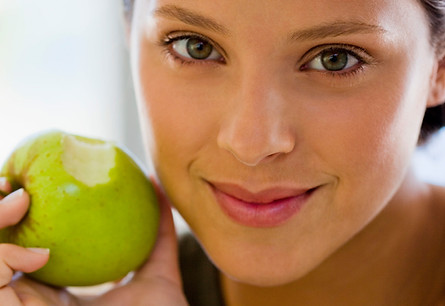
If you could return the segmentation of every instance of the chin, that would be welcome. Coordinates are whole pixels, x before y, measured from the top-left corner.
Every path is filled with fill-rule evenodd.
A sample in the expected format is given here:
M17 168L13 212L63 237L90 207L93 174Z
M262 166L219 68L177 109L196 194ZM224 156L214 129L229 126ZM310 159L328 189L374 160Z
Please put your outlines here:
M251 253L247 252L243 253L240 248L232 248L239 250L234 254L211 257L212 261L225 276L230 279L243 284L259 287L276 287L291 284L305 277L320 265L323 262L324 256L315 256L315 252L309 252L313 256L302 256L305 254L298 254L290 252L283 256L272 252L262 251Z
M258 287L270 287L268 288L276 287L285 286L295 282L302 278L309 273L312 269L308 269L300 271L291 271L287 269L286 271L277 270L270 267L269 271L265 271L265 269L259 269L262 271L258 271L258 269L251 269L245 273L241 273L244 271L234 271L231 274L229 270L227 274L224 270L221 270L224 275L230 279L239 283L251 286Z

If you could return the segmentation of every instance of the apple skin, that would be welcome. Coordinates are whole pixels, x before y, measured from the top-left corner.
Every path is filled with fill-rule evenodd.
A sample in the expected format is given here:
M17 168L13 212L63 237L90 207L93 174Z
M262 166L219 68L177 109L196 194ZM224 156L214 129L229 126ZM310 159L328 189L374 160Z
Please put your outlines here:
M68 134L58 131L51 131L29 138L17 148L6 162L0 174L7 177L15 189L22 187L30 194L31 202L28 213L19 224L0 230L0 241L28 247L50 248L50 261L41 269L28 275L32 278L54 286L90 286L118 279L139 267L148 257L156 240L159 222L159 210L154 189L144 172L124 150L111 143Z

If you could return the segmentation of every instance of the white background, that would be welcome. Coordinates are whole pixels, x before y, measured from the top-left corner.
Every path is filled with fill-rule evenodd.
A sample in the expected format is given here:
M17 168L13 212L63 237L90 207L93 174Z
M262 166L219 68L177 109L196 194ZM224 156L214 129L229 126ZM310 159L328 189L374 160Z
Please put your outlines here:
M127 51L124 36L122 10L120 0L12 0L0 0L0 129L1 134L0 161L3 161L12 149L20 140L30 134L43 130L55 128L78 134L103 138L128 145L138 156L142 156L135 108L132 94Z

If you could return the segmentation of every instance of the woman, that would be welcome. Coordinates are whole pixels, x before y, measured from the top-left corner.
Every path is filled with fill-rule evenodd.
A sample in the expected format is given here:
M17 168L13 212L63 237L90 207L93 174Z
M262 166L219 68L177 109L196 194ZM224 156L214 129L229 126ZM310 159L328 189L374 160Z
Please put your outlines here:
M445 224L445 188L422 183L411 170L411 157L419 139L425 140L430 130L441 126L440 106L445 99L445 64L444 60L445 1L395 0L312 1L298 0L266 1L228 0L220 1L139 0L131 10L129 33L135 85L145 143L162 187L163 219L156 249L147 263L127 285L119 287L89 302L20 277L11 283L12 270L31 271L40 268L49 259L44 250L29 250L10 245L0 246L2 262L0 299L11 306L40 301L50 304L135 305L186 305L177 260L176 242L167 200L184 216L205 254L219 270L212 302L219 305L437 305L445 303ZM1 227L17 222L27 210L28 194L19 191L3 199ZM198 303L190 292L197 291L198 299L208 294L207 290L189 282L188 267L183 266L184 283L191 304ZM0 188L9 191L8 183L2 180ZM431 110L422 125L426 108ZM185 265L190 259L182 257Z

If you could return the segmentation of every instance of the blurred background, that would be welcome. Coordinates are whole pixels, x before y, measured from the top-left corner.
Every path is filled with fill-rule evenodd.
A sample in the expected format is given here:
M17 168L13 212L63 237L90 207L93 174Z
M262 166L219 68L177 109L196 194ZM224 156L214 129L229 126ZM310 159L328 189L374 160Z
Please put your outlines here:
M139 161L150 171L142 146L139 125L131 80L127 45L126 47L123 9L121 0L0 0L0 167L20 141L31 134L50 129L59 129L71 133L114 141L128 148ZM174 216L179 233L188 227L175 211Z
M121 1L117 0L38 0L0 0L0 125L2 137L0 152L0 161L3 161L20 140L30 134L43 130L56 128L74 133L116 141L129 147L139 158L143 158L134 99L132 93L130 73L127 50L125 42Z
M0 0L0 165L14 148L25 136L47 129L60 129L73 133L116 141L126 146L142 161L147 165L142 148L130 74L128 55L124 34L124 23L122 1L118 0L12 0ZM416 154L416 170L428 181L445 185L445 134L442 130L428 146L420 148Z

